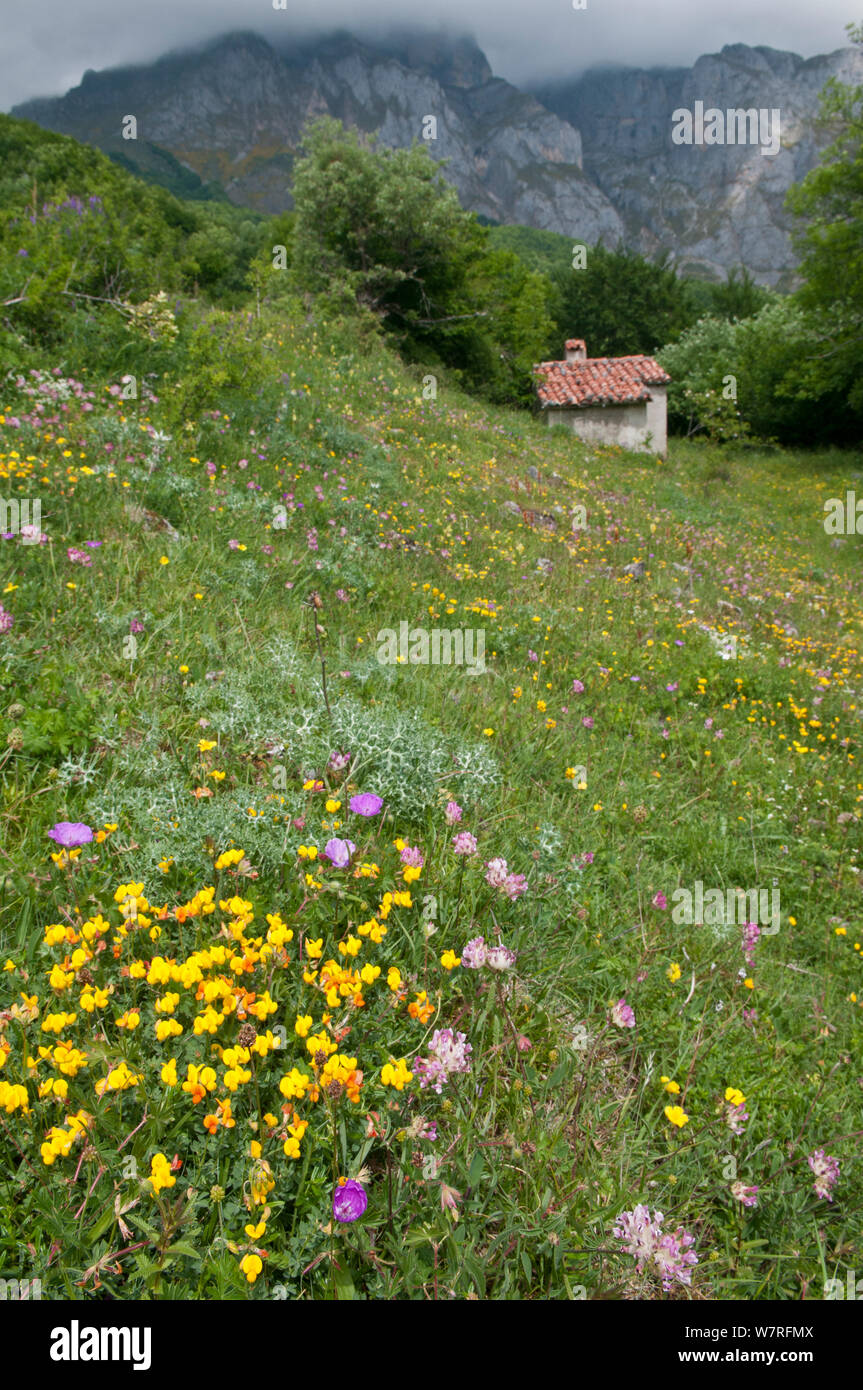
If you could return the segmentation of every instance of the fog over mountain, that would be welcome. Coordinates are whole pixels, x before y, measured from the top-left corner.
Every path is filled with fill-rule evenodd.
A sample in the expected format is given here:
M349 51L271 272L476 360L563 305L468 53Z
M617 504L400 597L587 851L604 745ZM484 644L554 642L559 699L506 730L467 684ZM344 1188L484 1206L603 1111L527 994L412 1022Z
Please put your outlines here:
M787 189L815 164L828 136L815 125L820 93L830 76L863 83L863 55L851 47L806 59L791 52L736 43L699 58L692 66L589 70L580 77L519 88L495 74L485 52L469 35L401 28L362 37L345 30L320 37L279 34L275 43L252 31L233 32L136 66L92 71L64 97L31 100L15 107L13 113L98 146L144 175L175 185L179 176L212 185L234 201L271 213L291 206L291 170L306 119L327 113L364 132L378 131L381 144L400 148L428 134L427 116L437 123L427 147L435 158L448 160L445 173L465 205L492 220L548 229L591 243L626 244L652 256L671 252L681 269L718 277L742 263L763 283L784 287L793 282L794 261L783 203ZM672 113L700 102L709 107L779 110L782 142L774 155L764 155L760 144L674 144ZM123 118L131 113L137 120L137 140L123 139Z

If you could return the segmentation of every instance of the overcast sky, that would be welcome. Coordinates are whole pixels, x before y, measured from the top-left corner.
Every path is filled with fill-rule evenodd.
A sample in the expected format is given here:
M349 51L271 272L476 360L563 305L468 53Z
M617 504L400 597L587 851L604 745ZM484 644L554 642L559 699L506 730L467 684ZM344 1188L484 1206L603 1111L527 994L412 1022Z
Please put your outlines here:
M762 44L811 56L846 45L845 23L863 19L863 5L851 0L675 0L586 0L586 9L574 10L572 0L288 0L287 11L274 12L272 0L81 0L0 0L2 27L0 110L35 96L60 94L79 83L85 70L154 59L170 49L205 40L236 28L254 29L267 38L302 27L313 32L342 26L360 34L367 24L384 22L435 27L441 23L474 34L496 73L517 84L539 78L575 75L594 64L613 62L631 65L691 64L701 53L716 51L727 43Z

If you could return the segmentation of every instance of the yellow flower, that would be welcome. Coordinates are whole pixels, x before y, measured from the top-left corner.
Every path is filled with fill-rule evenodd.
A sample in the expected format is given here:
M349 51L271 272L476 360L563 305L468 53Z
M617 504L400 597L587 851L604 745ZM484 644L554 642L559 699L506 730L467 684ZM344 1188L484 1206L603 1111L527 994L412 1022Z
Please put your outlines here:
M405 1059L401 1058L397 1062L391 1061L382 1068L381 1079L383 1084L394 1087L399 1092L403 1090L404 1085L413 1079L413 1074L409 1071Z
M160 1020L156 1025L156 1034L158 1042L164 1042L168 1037L180 1036L184 1031L182 1026L174 1019Z
M261 1258L257 1255L253 1254L246 1254L240 1262L240 1267L249 1283L253 1285L261 1272L263 1267Z
M315 940L307 940L305 943L305 949L309 958L314 959L320 959L323 954L323 938Z
M680 1093L680 1087L678 1083L666 1076L661 1076L660 1080L665 1090L672 1095L676 1095Z
M739 1089L731 1087L725 1089L725 1100L736 1107L745 1104L745 1097Z
M673 962L666 973L669 980L673 985L681 976L681 968L679 964L675 962Z
M203 738L199 740L197 747L199 752L206 752L211 750L217 746L217 741L209 740Z
M168 1086L172 1086L176 1085L178 1080L177 1073L177 1063L175 1058L171 1058L161 1069L161 1079L164 1085Z
M492 737L495 732L493 728L488 727L482 730L484 735L488 737Z
M300 1016L295 1020L294 1030L298 1037L302 1038L306 1038L313 1024L313 1016Z
M294 1067L291 1072L279 1081L279 1090L286 1099L301 1099L312 1086L313 1082L311 1078Z
M149 1180L156 1195L163 1188L175 1186L176 1177L171 1173L169 1161L163 1153L158 1153L153 1156Z
M666 1117L673 1126L681 1128L689 1122L689 1118L680 1106L666 1106L664 1112Z

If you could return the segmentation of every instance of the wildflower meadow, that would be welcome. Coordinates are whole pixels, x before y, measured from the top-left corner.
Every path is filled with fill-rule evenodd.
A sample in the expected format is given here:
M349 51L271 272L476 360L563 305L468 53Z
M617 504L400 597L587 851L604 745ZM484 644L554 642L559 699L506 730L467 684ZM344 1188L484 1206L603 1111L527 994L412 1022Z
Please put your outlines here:
M860 744L863 600L858 538L835 545L822 520L860 461L853 452L671 439L667 459L585 443L514 408L477 399L448 375L405 360L367 322L294 293L244 292L232 306L154 285L129 316L73 299L57 325L30 334L0 378L0 483L7 506L0 548L0 1277L46 1301L487 1300L824 1301L863 1271L860 1236L863 1024ZM103 186L83 179L65 192L85 199Z

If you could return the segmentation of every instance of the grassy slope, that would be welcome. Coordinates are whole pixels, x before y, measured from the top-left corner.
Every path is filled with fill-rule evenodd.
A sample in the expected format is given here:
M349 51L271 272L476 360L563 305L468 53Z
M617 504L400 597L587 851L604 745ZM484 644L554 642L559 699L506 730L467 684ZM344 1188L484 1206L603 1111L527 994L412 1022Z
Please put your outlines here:
M0 441L8 488L41 497L49 548L2 543L1 599L14 615L0 719L4 783L1 953L33 967L34 923L45 924L46 829L59 818L120 822L114 877L143 879L152 902L168 895L156 862L172 855L171 890L190 893L207 878L203 839L236 840L272 883L301 838L287 817L302 812L299 777L320 772L331 747L351 749L396 813L394 833L440 837L439 793L458 795L485 859L501 853L531 884L506 921L522 979L513 1015L535 1044L526 1061L535 1115L518 1095L494 1093L487 1121L495 1197L484 1218L507 1238L482 1249L488 1292L502 1297L638 1291L629 1262L608 1255L613 1215L643 1199L698 1236L697 1297L821 1297L821 1279L859 1263L858 1078L861 1039L858 852L863 783L859 772L861 573L854 537L835 549L821 527L822 500L845 492L848 456L718 455L674 442L667 463L610 449L591 451L525 415L485 408L443 388L434 403L392 357L311 325L262 323L271 383L259 403L239 401L175 434L154 471L145 425L162 425L162 405L123 407L95 382L93 412L47 406L40 429L25 423L32 404L7 381ZM652 898L701 879L707 887L780 888L781 930L760 942L745 986L739 927L676 926ZM484 628L489 672L377 664L375 634L400 623ZM844 1181L833 1205L815 1199L805 1156L820 1145L841 1160ZM323 705L306 600L312 587L322 596L332 725ZM227 775L211 799L194 799L201 720ZM441 912L456 949L490 918L473 924L447 879ZM743 1136L734 1138L715 1109L728 1085L743 1090L751 1118ZM661 1075L676 1079L690 1124L678 1132L664 1120ZM732 1155L742 1181L761 1186L759 1207L746 1213L728 1197ZM557 519L553 535L533 528L501 507L508 498ZM607 1026L609 1004L625 995L637 1014L635 1031ZM90 569L69 564L65 547L99 539ZM280 531L269 525L285 491L303 505ZM740 660L721 660L709 634L738 636ZM566 515L576 503L587 508L588 529L573 537ZM124 644L132 617L144 623L134 662ZM584 790L564 775L578 764L588 769ZM640 583L623 572L638 559L647 566Z

